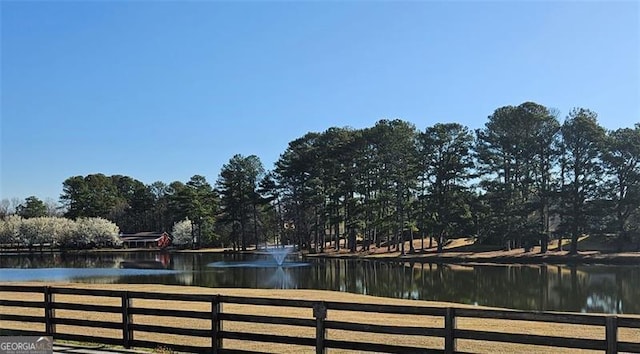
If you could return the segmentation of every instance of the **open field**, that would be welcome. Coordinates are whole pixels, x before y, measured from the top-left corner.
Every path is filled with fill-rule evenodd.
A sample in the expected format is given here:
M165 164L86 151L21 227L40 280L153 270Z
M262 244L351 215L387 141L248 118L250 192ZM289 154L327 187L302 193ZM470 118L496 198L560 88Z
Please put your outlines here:
M48 283L46 285L79 288L198 294L217 294L235 296L313 300L417 306L468 308L472 306L448 303L382 298L338 292L307 290L239 289L217 289L196 287L136 284L111 285L91 284ZM478 329L496 332L562 336L580 338L604 339L604 327L505 320L458 318L458 329ZM442 317L395 315L387 315L331 310L328 314L328 320L336 320L391 325L441 327L444 323ZM327 339L349 340L437 348L443 346L443 339L417 336L363 334L356 332L328 330ZM462 340L458 340L458 351L486 353L531 353L576 353L576 349L566 349ZM311 318L311 310L265 306L225 304L222 311L228 313ZM310 337L314 337L314 328L262 324L258 325L235 322L224 323L225 330L259 333L272 333ZM289 353L315 352L313 348L242 341L224 340L224 347L266 352ZM210 329L210 320L165 318L152 316L134 315L134 323L177 326L183 328ZM137 299L132 306L139 307L184 309L194 311L210 311L210 306L204 303ZM165 343L196 345L208 345L208 340L192 337L141 333L136 333L136 338L158 342L160 348ZM56 310L56 317L87 319L118 322L121 318L119 314L92 313L64 310ZM119 299L87 296L56 295L56 301L102 305L119 305ZM64 326L58 325L58 332L78 332L88 335L118 337L122 333L117 330ZM2 328L10 328L39 331L43 330L43 324L6 322L1 324ZM42 301L41 294L0 293L2 299ZM26 314L41 315L42 310L0 307L0 314ZM640 342L640 331L620 330L619 341ZM10 283L14 285L44 285L43 283Z

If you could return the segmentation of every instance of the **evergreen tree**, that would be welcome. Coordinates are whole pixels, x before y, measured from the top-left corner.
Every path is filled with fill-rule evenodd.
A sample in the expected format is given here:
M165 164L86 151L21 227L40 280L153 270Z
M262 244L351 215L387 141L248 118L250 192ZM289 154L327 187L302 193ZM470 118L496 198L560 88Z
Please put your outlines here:
M41 217L47 216L47 207L43 201L34 196L26 197L25 202L17 206L16 214L26 219L30 218Z
M222 168L217 184L221 199L222 222L231 226L231 239L235 247L246 250L249 240L248 233L253 231L253 240L257 246L259 241L258 232L258 206L262 203L258 190L258 184L264 173L264 169L258 157L254 155L246 157L239 155L235 155ZM253 225L252 230L249 229Z
M577 243L579 235L589 231L587 220L587 201L597 199L599 184L602 179L603 168L601 160L601 155L606 131L597 123L597 116L594 112L581 108L576 108L570 112L561 129L562 137L563 166L564 176L562 193L564 208L563 222L570 233L572 242L570 253L577 254Z
M629 241L634 226L629 222L634 214L640 214L640 124L636 124L634 129L628 128L618 129L609 133L606 142L606 146L603 158L607 172L611 177L607 182L605 186L606 197L613 202L613 214L615 218L612 229L624 240Z
M442 252L445 241L456 232L460 233L460 224L470 217L468 201L464 193L471 175L470 174L473 163L471 152L473 144L473 137L467 128L456 123L438 124L428 128L419 136L421 157L422 161L424 180L428 181L426 188L427 196L422 198L422 212L430 214L429 223L438 241L438 252ZM423 228L427 228L426 218L422 217Z

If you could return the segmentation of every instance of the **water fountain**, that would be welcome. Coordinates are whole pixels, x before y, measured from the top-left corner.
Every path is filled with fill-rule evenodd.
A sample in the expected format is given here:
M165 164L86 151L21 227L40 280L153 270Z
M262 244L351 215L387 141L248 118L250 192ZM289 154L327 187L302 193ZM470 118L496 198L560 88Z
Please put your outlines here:
M276 264L281 268L287 256L291 251L292 249L291 247L287 247L279 248L275 247L277 248L267 249L267 253L268 253L273 256L274 260L275 258Z
M222 261L209 263L207 267L220 268L291 268L308 266L310 264L305 262L287 261L287 257L294 251L294 247L290 246L284 247L269 247L261 251L253 252L257 255L264 255L269 256L262 259L254 259L248 260L244 257L242 260Z

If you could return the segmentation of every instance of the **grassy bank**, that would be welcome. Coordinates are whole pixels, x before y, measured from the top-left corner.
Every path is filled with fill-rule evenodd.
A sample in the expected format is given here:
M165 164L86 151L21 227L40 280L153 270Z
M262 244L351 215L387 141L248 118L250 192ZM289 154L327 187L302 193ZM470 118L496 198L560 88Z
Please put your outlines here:
M359 247L356 253L349 252L343 244L338 252L332 247L327 247L323 253L310 254L307 256L316 257L368 258L379 259L399 259L418 262L443 263L470 263L515 264L573 264L577 263L592 264L640 264L640 252L615 252L615 248L606 242L584 236L579 239L579 253L574 255L569 254L570 241L564 239L561 247L557 240L550 243L548 252L540 254L540 247L536 246L526 253L523 249L504 250L497 246L475 245L473 239L462 238L450 240L444 248L443 253L438 253L436 246L428 247L428 239L424 243L424 248L422 240L413 240L413 246L414 252L410 252L410 243L406 241L404 246L405 253L394 247L379 247L371 246L369 250L363 250Z
M236 296L332 301L413 306L452 307L468 307L472 306L449 303L382 298L338 292L307 290L239 289L218 289L194 287L139 284L126 284L122 285L49 283L49 285L82 288L174 293L207 294L218 294ZM459 318L457 326L461 329L480 329L494 332L565 336L576 338L604 339L604 327L552 324L520 321ZM392 325L443 327L442 317L386 315L337 311L329 311L328 320L333 320ZM443 347L443 340L439 338L393 335L379 335L345 331L329 330L327 338L332 339L394 344L411 346L439 348ZM576 352L576 350L464 340L458 340L458 351L492 353L549 353ZM231 322L224 324L224 330L262 333L285 334L291 336L313 337L315 333L313 328ZM312 318L311 309L297 309L263 306L224 304L224 313L254 314L303 318ZM278 353L293 353L314 352L313 348L298 347L285 345L257 343L242 341L225 340L224 347L229 348ZM195 320L136 315L133 322L144 324L169 325L184 328L209 329L211 323L207 320ZM134 300L134 307L187 309L194 311L210 311L209 304L153 300ZM208 340L193 337L150 334L142 332L135 334L138 339L157 341L160 347L164 343L199 345L209 345ZM119 314L83 313L76 311L56 310L56 317L75 318L119 322L121 318ZM56 295L56 301L118 306L120 300L101 297ZM110 337L120 337L120 331L85 327L58 326L58 331ZM43 324L18 323L5 321L0 327L39 331L43 330ZM36 294L0 293L0 298L41 301L43 296ZM27 310L0 306L0 313L43 315L41 309ZM640 341L640 334L629 331L620 330L619 340L636 342ZM20 283L42 285L44 283Z

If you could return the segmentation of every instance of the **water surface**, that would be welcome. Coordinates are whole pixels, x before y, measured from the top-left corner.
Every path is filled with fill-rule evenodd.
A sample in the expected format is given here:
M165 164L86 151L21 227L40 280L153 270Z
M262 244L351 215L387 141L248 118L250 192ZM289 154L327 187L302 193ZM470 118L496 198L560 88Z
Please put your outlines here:
M331 290L385 297L442 301L529 310L545 310L606 313L629 313L640 314L640 266L602 265L446 265L349 259L301 259L294 255L288 255L281 268L276 265L269 254L245 255L202 253L118 252L78 255L48 254L18 255L4 255L0 257L0 281L52 280L91 283L144 283L217 287L230 287Z

